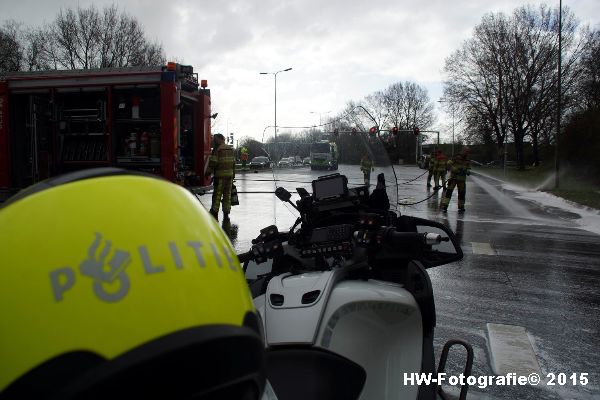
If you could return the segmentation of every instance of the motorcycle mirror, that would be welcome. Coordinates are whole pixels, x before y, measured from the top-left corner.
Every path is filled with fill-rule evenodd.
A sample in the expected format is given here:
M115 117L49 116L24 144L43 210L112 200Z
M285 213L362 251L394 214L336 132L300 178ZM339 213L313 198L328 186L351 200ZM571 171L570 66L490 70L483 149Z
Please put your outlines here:
M285 202L289 202L291 198L291 194L289 191L282 187L278 187L275 191L276 196L282 201Z
M300 196L301 198L310 197L310 195L307 190L301 187L297 188L296 187L297 192Z
M298 210L297 206L295 204L291 202L291 193L284 188L282 187L278 187L275 191L276 196L283 202L286 202L293 206L296 210Z

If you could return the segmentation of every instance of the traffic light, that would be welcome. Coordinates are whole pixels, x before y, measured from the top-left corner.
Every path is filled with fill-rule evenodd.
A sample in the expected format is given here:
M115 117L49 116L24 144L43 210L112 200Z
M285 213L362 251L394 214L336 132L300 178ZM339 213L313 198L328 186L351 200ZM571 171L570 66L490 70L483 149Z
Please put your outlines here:
M229 141L232 146L234 143L234 135L232 131L229 135Z
M414 127L413 130L414 135L417 136L419 135L420 131L420 130L418 127Z
M398 127L394 126L392 129L392 133L394 136L398 135Z
M377 126L374 126L369 129L370 136L371 135L376 135L378 131L378 130Z

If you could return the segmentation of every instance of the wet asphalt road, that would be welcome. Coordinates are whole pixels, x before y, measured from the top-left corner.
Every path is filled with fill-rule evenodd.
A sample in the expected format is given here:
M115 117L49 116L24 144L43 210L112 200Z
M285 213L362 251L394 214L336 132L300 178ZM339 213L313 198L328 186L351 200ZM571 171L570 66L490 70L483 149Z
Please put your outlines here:
M439 210L440 194L426 188L426 175L419 177L424 171L413 166L398 166L395 170L399 184L397 198L404 203L415 203L433 195L430 199L411 206L398 206L399 213L440 221L450 227L459 238L465 255L462 261L429 270L436 298L437 322L435 345L437 358L444 343L451 338L459 338L471 342L475 351L474 375L492 375L491 356L486 337L486 323L519 325L527 330L543 375L547 373L589 373L589 384L585 386L536 386L472 388L470 392L474 398L541 399L600 399L600 236L578 229L574 221L577 215L551 207L545 207L514 198L514 193L501 189L499 182L474 174L467 181L466 213L458 214L455 191L447 215ZM237 252L246 252L260 228L276 223L280 230L288 230L298 216L291 206L283 204L271 192L275 190L274 176L279 184L294 193L296 187L304 187L310 192L312 179L325 174L305 167L285 170L238 173L236 184L241 204L231 209L232 228L227 227ZM339 171L348 176L350 185L361 183L362 177L358 166L342 166ZM458 374L461 369L460 358L451 356L446 372ZM385 171L388 187L394 178L390 168ZM210 207L210 195L201 196L201 202ZM387 188L391 200L396 197L395 189ZM480 254L481 243L489 254ZM380 170L376 169L372 176L372 183Z

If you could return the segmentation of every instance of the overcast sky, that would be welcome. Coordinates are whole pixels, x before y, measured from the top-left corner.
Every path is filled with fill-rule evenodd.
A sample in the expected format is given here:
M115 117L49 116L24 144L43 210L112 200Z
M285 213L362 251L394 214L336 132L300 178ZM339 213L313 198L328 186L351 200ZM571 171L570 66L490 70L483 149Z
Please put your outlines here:
M150 38L161 42L168 58L193 65L200 79L207 79L211 90L213 110L219 112L215 132L234 132L237 138L248 135L260 138L266 126L274 124L274 75L259 75L259 72L273 72L291 67L291 71L277 74L277 126L305 126L319 124L319 115L310 112L322 113L323 118L341 111L348 100L358 100L395 82L409 80L425 86L432 100L437 101L442 96L443 67L445 58L460 46L485 13L499 11L510 13L515 8L528 2L512 0L489 1L479 0L428 0L414 1L392 0L224 0L158 1L120 0L117 4L121 9L138 18ZM58 1L0 0L0 21L11 18L32 25L38 25L52 21L60 7L86 6L93 3L100 7L114 1L62 0ZM600 0L564 0L562 4L571 8L582 23L600 29ZM444 113L436 102L439 119L434 128L444 129ZM273 128L267 130L267 137L273 133Z

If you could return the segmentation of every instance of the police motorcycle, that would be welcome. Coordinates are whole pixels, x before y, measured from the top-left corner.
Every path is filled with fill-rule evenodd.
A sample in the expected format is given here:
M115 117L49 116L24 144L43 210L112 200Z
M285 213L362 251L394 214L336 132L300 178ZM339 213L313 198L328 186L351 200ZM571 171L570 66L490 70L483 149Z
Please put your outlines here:
M280 200L294 207L300 215L289 231L281 231L274 225L263 228L248 252L237 255L243 265L262 324L266 348L268 386L262 399L426 399L449 398L435 383L417 385L414 378L418 374L436 374L433 340L436 321L434 297L427 269L461 260L463 254L457 239L449 228L435 221L402 215L389 208L397 203L398 183L393 164L382 163L375 188L370 192L368 185L349 186L347 176L339 173L318 177L311 184L312 193L302 186L296 190L299 199L293 204L291 192L279 186L274 193ZM470 375L473 358L471 346L459 340L451 340L444 346L437 372L444 372L449 349L454 345L463 345L467 351L465 375ZM385 153L379 142L365 141L365 148L376 157ZM460 389L460 398L465 399L468 385Z

